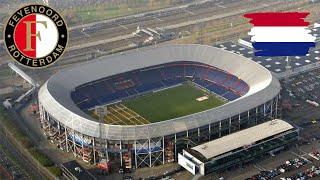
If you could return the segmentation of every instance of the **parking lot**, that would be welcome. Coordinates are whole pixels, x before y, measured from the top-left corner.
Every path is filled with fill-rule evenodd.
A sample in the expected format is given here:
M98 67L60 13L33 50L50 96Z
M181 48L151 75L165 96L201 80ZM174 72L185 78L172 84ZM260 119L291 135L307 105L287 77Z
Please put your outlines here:
M269 70L275 73L280 73L285 71L286 69L287 64L286 57L259 57L254 55L254 51L253 50L240 45L237 43L230 42L227 42L214 46L243 56L244 56L260 64ZM312 64L318 62L320 59L319 54L320 56L320 50L316 49L311 49L308 55L306 56L299 56L291 57L290 60L290 65L293 69Z
M260 64L272 72L277 74L278 73L282 73L286 71L286 66L288 65L286 59L286 57L264 57L256 56L254 55L254 51L253 49L241 44L237 42L225 42L219 44L213 45L216 47L222 49L241 55L250 59ZM309 65L319 62L320 58L320 50L317 48L312 48L314 49L310 49L309 53L305 56L300 56L290 57L290 65L293 71L298 68ZM311 34L316 37L320 38L320 27L315 27L311 29ZM245 37L247 38L241 38L245 41L250 42L250 37Z
M309 178L306 179L315 179L319 178L319 171L317 171L320 164L320 161L316 159L312 156L313 151L320 148L318 139L315 141L311 141L289 149L269 156L263 159L256 160L256 162L251 163L217 174L213 174L200 178L201 180L218 179L223 177L226 180L241 180L245 179L250 180L256 180L279 179L284 178L284 180L290 180L287 178L291 178L291 180L295 180L299 177L305 176ZM174 178L179 180L179 176L184 177L191 175L189 172L183 172L187 174L187 175L180 175Z
M319 142L320 136L320 108L317 104L309 102L319 102L320 92L320 69L314 69L314 70L296 75L289 78L281 80L282 90L282 107L283 111L282 118L290 122L300 129L300 134L301 140L297 145L297 146L274 156L269 157L262 161L258 162L253 165L252 172L258 170L260 172L246 177L250 179L269 179L273 178L285 180L301 179L320 179L320 173L319 168L320 164L319 157L320 156L319 152L320 146ZM248 170L244 173L250 174L251 170ZM233 179L240 179L244 176L240 178L230 178Z
M315 70L297 75L289 78L288 79L283 81L282 85L286 90L288 92L284 92L289 95L291 99L296 100L294 99L299 99L303 101L310 100L318 103L320 96L320 90L319 92L320 86L320 69L315 69ZM317 103L314 103L313 106L317 107ZM311 105L313 104L308 103Z

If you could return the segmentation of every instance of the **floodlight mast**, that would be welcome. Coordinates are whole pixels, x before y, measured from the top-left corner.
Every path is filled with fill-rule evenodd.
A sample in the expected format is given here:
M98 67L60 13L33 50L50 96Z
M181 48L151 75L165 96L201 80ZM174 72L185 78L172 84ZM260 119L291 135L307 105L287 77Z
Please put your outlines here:
M290 74L291 72L290 71L292 70L290 61L289 56L287 56L285 62L286 60L286 67L285 65L286 73L286 79L285 77L287 83L289 80Z
M103 148L103 143L102 145L103 140L102 135L102 122L107 110L107 109L104 108L100 106L98 107L97 108L97 112L99 116L99 138L101 151ZM106 156L105 156L107 161L107 163L109 159L108 154L107 146L106 144L105 152Z

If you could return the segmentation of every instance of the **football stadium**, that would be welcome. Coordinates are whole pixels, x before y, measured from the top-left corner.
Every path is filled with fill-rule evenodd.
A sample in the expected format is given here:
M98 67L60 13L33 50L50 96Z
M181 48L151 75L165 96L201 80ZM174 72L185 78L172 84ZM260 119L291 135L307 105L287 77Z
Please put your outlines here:
M280 86L279 82L267 69L255 62L240 55L210 46L200 45L167 45L139 50L133 50L125 53L105 57L59 72L53 76L40 88L38 96L42 128L49 139L56 143L59 148L70 152L88 162L97 163L104 159L112 161L120 160L121 166L128 168L150 167L178 160L178 155L185 149L197 146L201 144L257 125L278 117L278 110Z

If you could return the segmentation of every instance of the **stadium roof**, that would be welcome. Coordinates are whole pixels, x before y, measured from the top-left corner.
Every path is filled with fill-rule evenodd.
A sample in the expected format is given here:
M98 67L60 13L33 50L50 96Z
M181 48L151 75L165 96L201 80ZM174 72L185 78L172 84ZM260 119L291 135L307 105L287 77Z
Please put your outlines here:
M164 136L191 129L196 128L225 119L259 106L275 98L280 93L280 82L265 68L245 57L210 46L200 45L167 45L154 48L147 48L138 51L134 50L124 53L100 58L92 62L84 63L76 67L61 71L53 76L40 88L38 96L40 105L55 119L70 128L83 134L94 137L100 137L99 132L101 127L102 138L113 140L118 140L123 139L130 140L134 140ZM177 61L191 61L205 63L226 71L238 77L248 84L250 88L248 92L243 96L218 107L201 112L169 120L143 125L116 125L104 124L100 125L95 119L84 112L75 104L71 97L71 93L77 87L83 84L99 79L121 73L152 66Z
M294 128L293 126L283 120L275 119L276 120L266 122L237 132L203 144L192 148L190 148L198 152L202 155L207 159L209 159L220 155L241 147L252 144L258 141L266 138L286 131Z

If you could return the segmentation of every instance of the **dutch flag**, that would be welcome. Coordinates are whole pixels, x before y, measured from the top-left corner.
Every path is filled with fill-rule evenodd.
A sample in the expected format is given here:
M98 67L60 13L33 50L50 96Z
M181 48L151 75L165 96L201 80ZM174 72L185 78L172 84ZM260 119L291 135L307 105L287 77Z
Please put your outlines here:
M250 22L254 26L248 34L251 36L251 41L255 51L255 56L305 56L308 52L310 47L315 47L315 37L310 34L312 32L308 28L309 22L303 20L310 14L306 12L302 13L298 12L286 12L278 13L269 12L265 13L253 13L245 14L244 17L251 19Z

